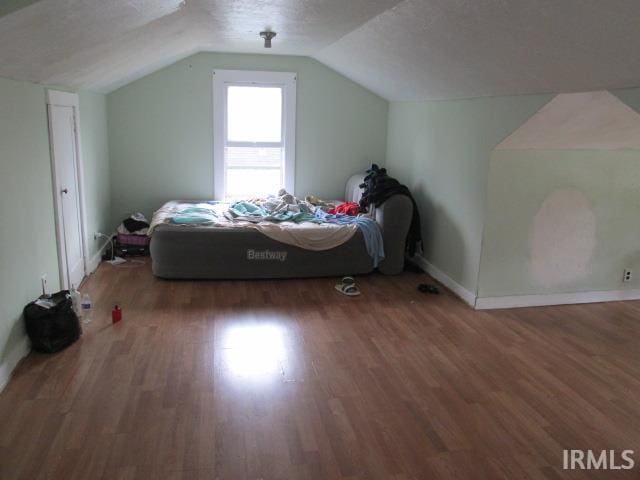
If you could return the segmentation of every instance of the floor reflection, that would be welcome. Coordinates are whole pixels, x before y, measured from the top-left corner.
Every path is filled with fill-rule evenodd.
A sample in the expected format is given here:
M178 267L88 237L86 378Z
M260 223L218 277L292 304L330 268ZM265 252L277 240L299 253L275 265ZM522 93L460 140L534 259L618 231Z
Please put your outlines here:
M274 325L246 325L231 327L225 334L223 342L222 359L231 374L242 377L257 378L282 374L285 355L284 333L281 327Z

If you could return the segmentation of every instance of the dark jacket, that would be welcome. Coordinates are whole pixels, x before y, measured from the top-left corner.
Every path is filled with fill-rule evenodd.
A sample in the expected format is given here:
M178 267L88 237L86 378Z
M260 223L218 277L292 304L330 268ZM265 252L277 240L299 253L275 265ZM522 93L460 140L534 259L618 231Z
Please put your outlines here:
M366 212L369 206L373 204L378 207L393 195L403 195L407 196L411 199L413 206L412 220L406 241L406 251L409 256L413 256L417 251L421 243L421 229L420 218L417 205L408 188L397 180L387 175L386 169L373 164L370 169L366 171L367 175L360 187L364 189L362 197L359 203L362 211Z

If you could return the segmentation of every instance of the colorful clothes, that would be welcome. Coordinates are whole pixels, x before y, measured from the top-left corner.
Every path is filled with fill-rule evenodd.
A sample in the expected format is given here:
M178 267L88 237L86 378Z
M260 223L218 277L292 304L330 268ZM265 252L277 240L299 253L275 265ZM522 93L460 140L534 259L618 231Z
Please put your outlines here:
M345 202L332 209L328 210L328 214L342 214L352 216L357 216L360 212L360 207L358 203L354 202Z
M367 216L352 216L341 214L330 214L319 209L316 212L316 217L320 218L323 222L341 224L355 224L362 231L366 247L368 254L373 258L374 267L378 267L380 260L385 258L384 248L382 235L379 224Z

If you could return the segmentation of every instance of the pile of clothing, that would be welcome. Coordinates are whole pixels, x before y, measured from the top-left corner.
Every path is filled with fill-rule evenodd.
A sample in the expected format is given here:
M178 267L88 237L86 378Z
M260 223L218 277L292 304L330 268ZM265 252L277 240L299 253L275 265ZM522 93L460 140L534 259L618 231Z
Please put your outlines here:
M358 203L354 202L346 202L328 210L328 214L342 214L346 215L355 216L360 213L360 207Z
M366 212L372 204L377 208L388 199L395 195L403 195L409 197L413 205L412 219L405 245L406 251L409 256L413 256L421 247L421 228L419 212L415 201L407 187L388 175L385 168L379 168L376 164L372 164L371 168L366 171L364 182L359 186L364 190L359 205L361 211Z
M122 223L118 226L117 231L119 234L126 235L147 235L150 224L142 212L137 212L132 214L128 217L122 221Z
M117 229L117 234L115 248L115 254L119 256L136 255L147 255L150 239L148 236L150 225L144 214L137 212L124 219Z
M292 221L297 223L304 222L309 222L320 223L314 214L315 210L319 208L306 200L301 200L289 193L285 189L281 189L276 195L270 195L265 198L257 198L244 201L239 201L232 204L225 215L231 220L243 220L253 222L271 221L275 222Z
M341 213L336 213L332 214L319 209L315 213L317 218L323 222L338 224L354 224L359 228L363 235L367 252L371 256L374 261L374 267L378 266L380 260L385 258L383 240L380 228L377 222L369 217L364 215L354 216Z

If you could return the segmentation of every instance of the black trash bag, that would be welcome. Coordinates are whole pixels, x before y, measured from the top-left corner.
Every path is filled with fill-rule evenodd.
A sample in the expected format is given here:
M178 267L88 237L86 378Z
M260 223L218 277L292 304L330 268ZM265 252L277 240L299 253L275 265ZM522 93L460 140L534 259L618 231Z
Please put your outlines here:
M54 304L49 309L39 305L34 301L28 304L23 311L27 333L31 341L33 350L45 353L54 353L62 350L76 341L82 332L78 317L74 311L71 298L67 289L51 295L48 300Z

